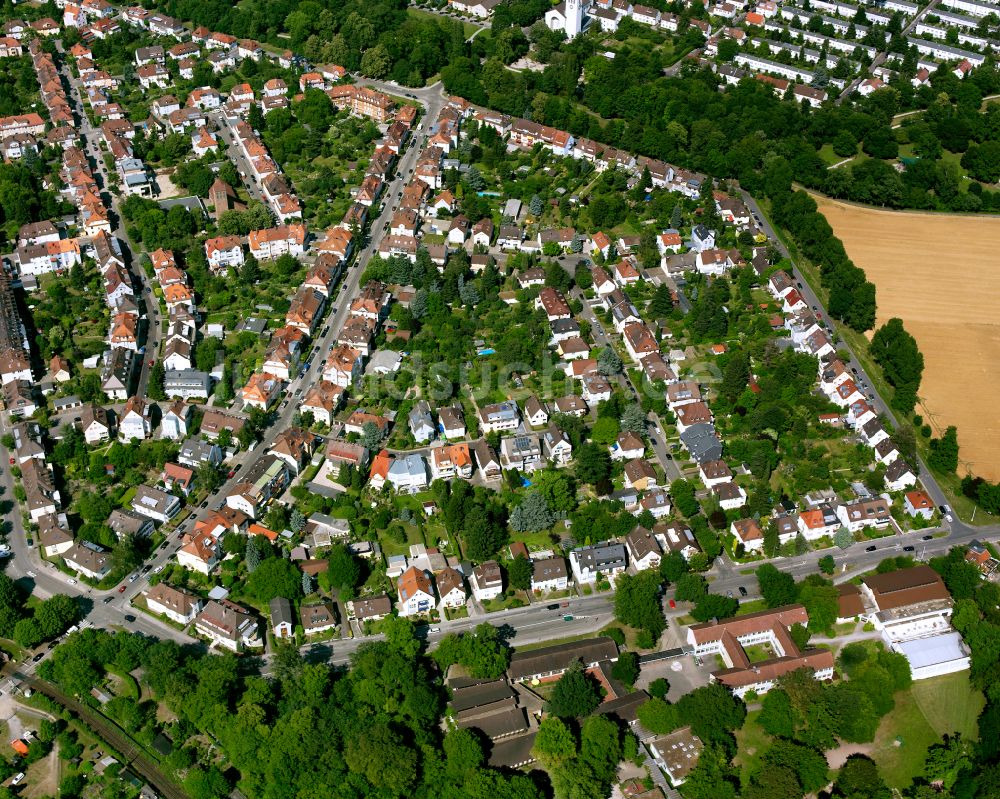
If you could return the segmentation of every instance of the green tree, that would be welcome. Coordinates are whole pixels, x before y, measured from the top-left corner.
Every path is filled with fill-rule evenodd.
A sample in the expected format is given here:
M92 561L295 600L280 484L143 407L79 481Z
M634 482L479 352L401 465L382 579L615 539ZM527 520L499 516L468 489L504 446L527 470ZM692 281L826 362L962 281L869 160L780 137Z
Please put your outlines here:
M704 577L698 574L686 573L679 577L676 583L675 596L677 601L699 602L708 592L708 586Z
M916 341L904 328L902 320L893 317L875 333L869 346L869 351L873 358L882 368L886 378L895 390L891 401L892 407L903 413L911 413L915 405L924 367L924 360Z
M682 722L691 725L692 731L705 743L716 743L726 746L731 740L731 733L742 726L746 717L746 708L743 702L732 694L726 687L718 683L714 683L707 686L700 687L681 697L676 704Z
M150 372L147 392L150 399L158 401L163 401L167 399L165 391L165 370L162 362L158 361L152 367Z
M383 435L381 430L374 422L366 421L362 426L362 432L359 440L359 444L369 450L369 452L375 452L380 449L383 439Z
M954 473L958 465L959 446L957 436L957 430L955 426L949 426L941 437L932 439L929 444L930 450L927 463L932 470L941 473Z
M532 751L544 766L549 769L557 767L574 758L577 753L577 742L571 730L556 716L549 716L542 720L539 726Z
M833 539L836 546L841 549L845 549L851 546L854 542L853 536L847 528L842 526L838 530Z
M354 593L361 576L361 569L360 564L345 544L333 544L327 555L327 574L331 588L339 592L344 599L354 598Z
M669 692L670 686L668 681L664 678L656 678L648 685L648 693L653 697L665 699Z
M772 518L765 527L763 533L763 550L766 557L772 558L777 556L780 550L780 533L776 521Z
M293 600L300 596L301 590L301 577L299 569L287 559L272 557L263 560L255 571L248 576L246 583L246 589L248 594L260 602L265 603L276 597L282 597Z
M809 629L813 632L831 630L839 614L838 589L834 585L819 575L814 574L806 577L798 587L798 601L805 606L809 616Z
M470 675L478 679L498 679L506 670L510 662L511 650L497 628L485 622L478 625L472 633L463 636L460 661L467 669Z
M184 781L184 787L192 799L220 799L229 793L230 787L222 772L214 764L205 768L198 766L189 769Z
M682 575L686 574L689 570L689 566L685 557L679 552L675 551L671 551L662 558L660 564L660 575L667 583L674 583L678 581Z
M865 755L855 754L850 755L840 770L834 783L833 796L848 799L890 799L891 793L879 774L876 764Z
M608 346L600 350L597 357L598 369L604 376L612 376L620 374L623 368L623 364L621 359L612 347Z
M650 315L655 319L668 317L672 312L674 308L674 302L671 290L666 283L661 283L654 291L652 299L648 307Z
M40 625L34 618L23 618L15 623L13 634L14 640L21 646L25 648L32 648L41 642L44 638Z
M442 745L445 754L447 771L451 779L458 781L464 780L468 775L474 772L483 765L485 758L481 743L469 729L455 728L448 731L444 738Z
M732 402L746 389L750 376L750 358L743 350L735 350L729 355L723 370L722 380L719 387L720 393Z
M531 586L532 574L532 565L530 561L522 555L518 555L511 563L508 569L508 581L511 587L518 590L529 590Z
M505 528L484 508L480 506L474 506L464 515L463 534L467 554L473 561L482 561L490 558L503 546L508 542L509 538Z
M545 498L538 491L529 491L519 505L510 513L510 522L511 528L518 532L532 532L542 530L552 526L555 521L555 517L549 507Z
M681 724L677 707L661 698L653 697L638 708L637 714L640 722L644 728L657 735L669 734Z
M797 593L793 576L779 570L771 564L763 564L755 572L761 593L769 609L795 603Z
M735 615L739 608L739 602L735 598L716 594L709 593L697 601L691 613L692 617L700 622L706 622L714 618L720 619L729 618Z
M955 784L961 772L973 765L973 749L969 742L963 739L959 732L954 735L945 734L943 741L933 745L928 749L924 764L924 773L929 781L941 783L946 789L951 789Z
M802 791L812 794L828 784L828 764L823 753L811 747L788 740L776 740L764 754L762 759L766 766L789 769L795 774Z
M615 602L615 616L618 621L638 629L645 630L655 639L659 638L666 626L660 598L660 581L657 574L651 571L642 571L635 575L621 574L616 581Z
M779 689L772 689L763 697L761 713L757 718L757 722L763 730L774 737L791 738L795 732L795 715L789 694L785 690Z
M611 464L610 455L606 449L591 442L586 442L577 449L574 460L574 473L581 482L595 485L608 478L611 472Z
M379 79L384 77L388 74L392 64L392 58L385 46L380 43L374 47L367 49L361 59L360 70L367 77Z
M639 435L645 439L647 432L647 422L646 415L639 405L635 404L631 404L625 408L621 421L621 430Z
M65 595L57 594L40 603L36 608L34 616L41 634L44 639L54 638L61 634L80 618L80 610L75 598Z
M418 756L401 735L383 723L376 723L359 734L348 739L344 751L344 758L351 771L364 776L376 789L397 796L409 793L417 777ZM386 763L393 763L396 768L386 768Z
M836 564L832 555L827 554L820 558L818 562L818 566L821 572L827 575L832 575L836 568Z
M616 679L623 683L626 687L631 688L635 685L640 673L639 658L635 652L628 651L624 651L619 653L618 659L612 667L612 676Z
M601 689L597 681L586 672L581 663L578 661L573 663L557 682L547 706L549 712L561 718L579 718L589 715L601 702Z
M699 503L695 496L695 488L693 484L683 478L679 478L670 485L670 494L679 512L684 516L688 518L695 516L699 513L700 509Z

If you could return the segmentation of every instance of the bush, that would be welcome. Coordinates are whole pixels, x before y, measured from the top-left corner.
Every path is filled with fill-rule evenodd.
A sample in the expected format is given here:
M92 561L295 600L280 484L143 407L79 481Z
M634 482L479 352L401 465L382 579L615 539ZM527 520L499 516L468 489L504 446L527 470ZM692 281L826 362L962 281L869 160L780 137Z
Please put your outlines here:
M624 631L621 628L613 627L606 630L604 634L608 637L615 641L616 644L620 647L624 646L626 640Z
M648 692L651 696L662 699L666 697L669 692L670 686L668 681L664 678L658 678L653 680L648 687Z

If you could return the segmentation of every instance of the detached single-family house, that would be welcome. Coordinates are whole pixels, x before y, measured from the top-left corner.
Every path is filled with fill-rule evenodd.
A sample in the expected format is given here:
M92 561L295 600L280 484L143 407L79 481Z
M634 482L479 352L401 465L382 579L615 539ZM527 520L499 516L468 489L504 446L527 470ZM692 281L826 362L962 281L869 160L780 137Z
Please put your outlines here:
M273 634L277 638L294 638L295 618L291 602L286 597L273 597L269 604L269 612Z
M607 543L599 545L579 548L571 551L569 558L573 574L578 583L595 583L600 575L606 577L613 583L617 575L623 572L627 566L627 556L625 546L619 543Z
M641 458L645 452L645 446L641 438L630 432L624 432L619 435L615 443L610 447L611 457L615 460L630 460Z
M399 615L406 617L426 613L433 609L435 601L434 590L429 577L426 572L415 567L409 567L399 578L397 583L398 599L397 607Z
M178 624L185 625L190 624L201 610L203 606L203 600L198 595L181 588L176 588L162 581L149 589L145 595L147 607L152 613L161 615Z
M629 559L637 571L653 569L658 569L662 558L662 548L651 532L642 526L636 526L625 538L625 545L627 549Z
M419 400L411 410L408 416L408 426L416 442L423 443L431 440L435 436L436 430L431 413L430 405L424 400Z
M78 574L93 580L100 580L110 572L112 567L111 553L96 545L89 542L75 543L63 553L63 560L68 567Z
M933 502L927 494L921 490L915 490L906 493L904 497L904 508L911 517L921 516L926 520L930 520L934 513L935 508Z
M915 486L917 481L917 476L913 469L901 458L897 458L886 468L885 481L886 486L889 491L900 491Z
M486 561L475 568L472 573L470 581L475 599L481 602L490 600L499 596L503 590L503 583L502 574L499 564L495 561Z
M739 543L741 543L746 551L756 551L762 549L764 536L763 531L758 521L752 518L744 518L733 522L730 527L730 531Z
M179 498L173 494L159 489L143 485L138 485L130 506L134 511L162 524L168 521L176 515L181 506Z
M546 592L565 590L568 585L568 575L565 560L561 557L551 557L532 561L533 570L531 586L533 591L545 593Z
M246 648L256 648L262 644L258 623L250 611L243 607L226 599L209 601L195 620L195 631L211 640L213 646L218 646L238 653Z
M178 550L176 555L178 564L204 575L209 575L216 567L222 558L222 548L219 539L212 535L196 531L185 537L182 547Z
M465 606L467 597L463 576L453 568L446 568L436 574L437 592L440 600L439 604L443 608L457 608Z
M126 442L133 439L142 440L146 439L151 432L150 407L143 399L137 396L132 396L126 403L118 422L119 432L119 437Z

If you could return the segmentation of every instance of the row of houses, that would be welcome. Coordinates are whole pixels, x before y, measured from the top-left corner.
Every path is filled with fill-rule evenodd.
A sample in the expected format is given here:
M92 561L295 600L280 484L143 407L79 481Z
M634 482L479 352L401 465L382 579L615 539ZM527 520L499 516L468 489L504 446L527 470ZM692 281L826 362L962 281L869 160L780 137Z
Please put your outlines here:
M594 585L600 580L614 581L631 566L634 571L658 569L662 557L668 552L677 552L687 559L701 550L690 528L679 522L660 522L651 531L638 526L620 541L613 540L571 550L567 558L545 551L529 553L524 545L519 543L510 546L510 556L528 558L532 569L531 590L539 594L565 591L572 585ZM474 567L469 563L449 562L437 550L413 545L409 557L399 555L388 558L387 576L396 580L397 593L396 610L400 616L424 615L432 610L464 606L471 596L478 602L487 602L499 596L505 589L502 570L496 561L487 561ZM376 621L391 613L393 602L383 595L355 600L352 612L359 622Z
M245 178L256 183L262 197L271 209L277 219L281 221L302 220L302 206L277 164L273 159L265 146L248 122L241 120L231 127L235 144L242 153L249 167L249 171Z
M191 591L161 582L147 591L144 596L148 610L184 627L193 624L195 632L208 640L211 645L234 652L256 649L263 646L260 620L253 611L224 597L206 599ZM301 605L297 615L289 599L277 597L269 603L269 615L272 629L276 638L292 638L296 626L301 625L304 635L308 637L328 632L338 627L338 615L335 605L328 601L319 601Z
M318 240L310 244L317 258L291 301L285 325L272 336L261 371L254 374L241 391L243 403L251 407L267 408L279 397L284 383L297 374L302 353L322 318L333 290L354 251L354 231L365 226L370 208L380 199L382 187L395 165L399 153L383 144L376 150L356 198L341 224L330 229ZM389 298L384 286L368 285L353 303L350 318L340 332L337 348L330 353L322 381L310 387L304 401L317 420L329 424L343 399L343 391L358 375L364 358L369 355L378 327L387 315ZM277 175L277 166L248 124L241 120L234 125L235 137L266 197L275 209L291 210L291 195L283 179ZM309 245L308 232L302 223L288 220L302 217L300 207L293 214L277 213L286 223L275 228L251 232L247 242L250 252L258 259L268 260L284 255L301 256ZM206 240L205 251L210 267L218 273L244 264L243 241L233 236L222 236Z

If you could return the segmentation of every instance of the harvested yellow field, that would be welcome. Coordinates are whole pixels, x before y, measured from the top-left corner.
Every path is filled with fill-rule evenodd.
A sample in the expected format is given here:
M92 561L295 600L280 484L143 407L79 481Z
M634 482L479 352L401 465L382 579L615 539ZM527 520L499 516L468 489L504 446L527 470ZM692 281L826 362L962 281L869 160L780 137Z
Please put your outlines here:
M907 330L916 338L925 361L918 412L939 431L949 424L958 427L962 468L993 481L1000 479L1000 416L996 411L1000 382L1000 218L895 212L854 206L816 196L817 203L854 262L865 271L878 290L878 326L894 316L903 320Z

